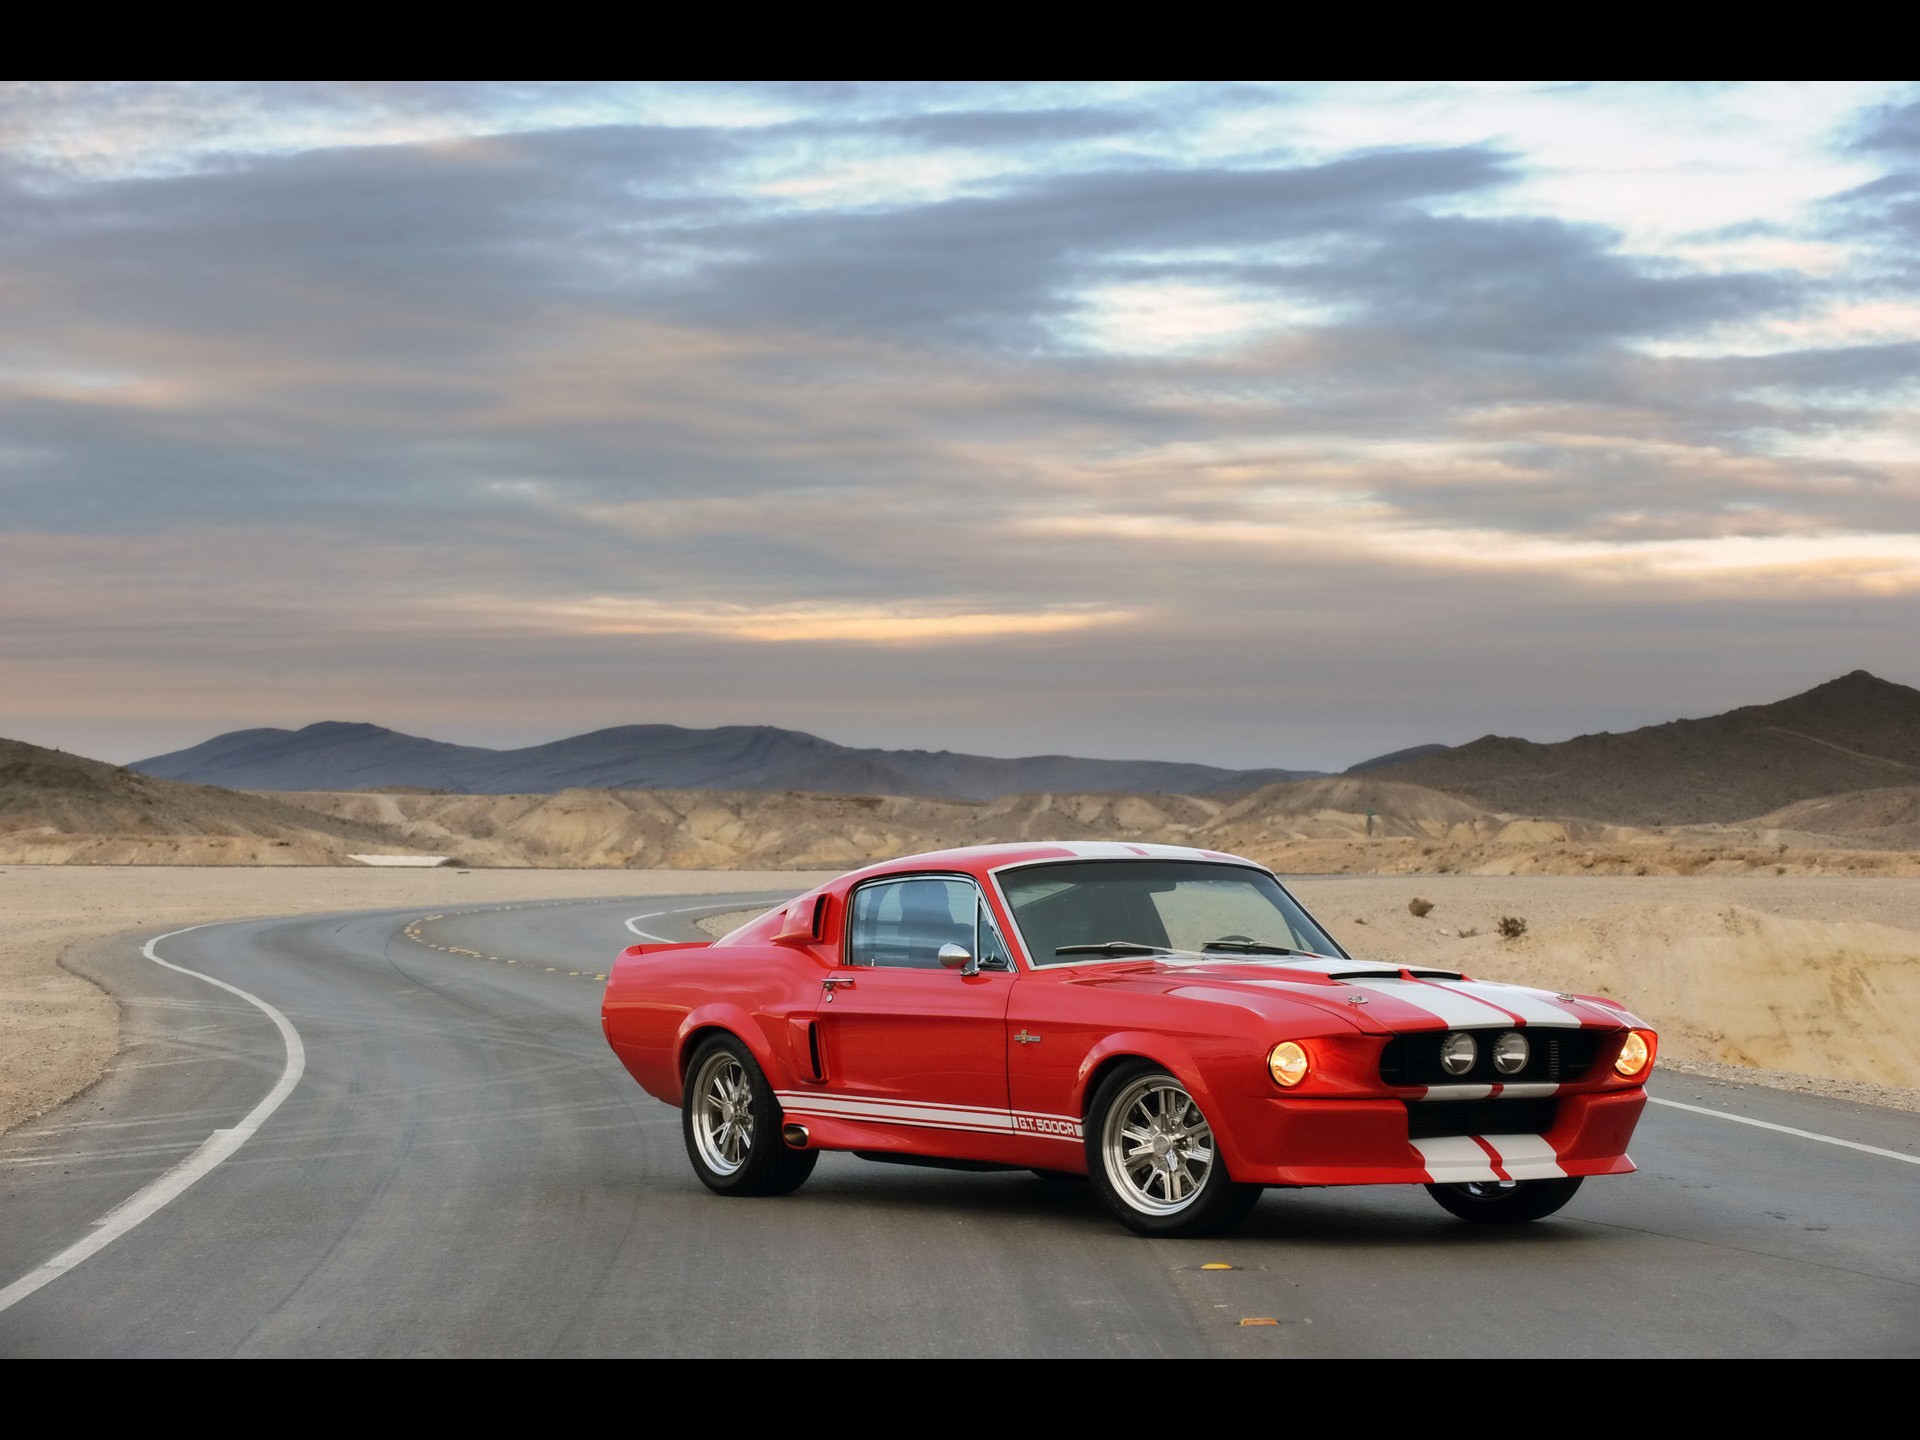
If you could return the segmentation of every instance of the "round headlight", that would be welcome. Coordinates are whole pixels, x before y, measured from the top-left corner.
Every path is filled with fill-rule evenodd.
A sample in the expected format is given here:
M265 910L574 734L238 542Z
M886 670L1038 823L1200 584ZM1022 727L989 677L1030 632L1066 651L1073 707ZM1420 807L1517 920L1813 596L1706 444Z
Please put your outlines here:
M1518 1032L1507 1032L1499 1037L1493 1047L1493 1059L1496 1070L1503 1075L1517 1074L1526 1066L1530 1051L1529 1044L1525 1036Z
M1275 1082L1283 1087L1292 1087L1305 1078L1309 1067L1306 1051L1298 1042L1286 1041L1275 1046L1269 1057L1270 1074Z
M1640 1074L1648 1067L1652 1057L1652 1049L1646 1032L1634 1030L1629 1032L1614 1065L1620 1076L1631 1078Z
M1464 1032L1451 1032L1443 1040L1440 1051L1440 1059L1443 1070L1450 1075L1464 1075L1472 1069L1478 1057L1478 1046L1474 1036Z

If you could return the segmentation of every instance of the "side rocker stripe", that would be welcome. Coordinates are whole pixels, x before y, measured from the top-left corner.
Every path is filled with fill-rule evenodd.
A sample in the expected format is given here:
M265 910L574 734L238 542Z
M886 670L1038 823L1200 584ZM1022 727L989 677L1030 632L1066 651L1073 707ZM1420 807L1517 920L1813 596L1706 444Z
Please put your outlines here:
M788 1114L991 1134L1023 1134L1074 1141L1081 1139L1083 1127L1078 1117L929 1103L919 1103L819 1092L775 1091L775 1097Z

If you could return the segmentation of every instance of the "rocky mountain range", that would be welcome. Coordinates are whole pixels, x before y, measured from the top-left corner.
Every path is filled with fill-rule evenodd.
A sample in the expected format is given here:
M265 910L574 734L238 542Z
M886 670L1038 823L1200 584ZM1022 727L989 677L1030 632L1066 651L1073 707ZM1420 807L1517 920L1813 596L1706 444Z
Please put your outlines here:
M1228 849L1303 872L1472 870L1478 873L1912 873L1920 861L1920 692L1858 671L1785 700L1711 716L1548 744L1492 735L1451 750L1419 746L1329 777L1285 778L1247 789L1250 773L1141 761L1142 790L1115 791L1128 762L852 750L793 732L744 727L719 732L636 726L515 752L449 745L368 726L320 725L301 731L244 731L147 764L224 777L231 788L180 781L0 739L0 864L344 864L352 854L443 854L477 865L829 867L955 843L1044 836L1175 841ZM681 785L634 784L634 777L685 777ZM264 794L263 776L296 788Z
M1676 720L1617 734L1598 733L1549 744L1491 735L1454 748L1380 767L1371 774L1464 797L1495 811L1526 815L1585 817L1645 827L1742 821L1817 796L1920 785L1920 691L1858 670L1786 699L1702 718Z
M896 796L982 802L1030 792L1244 794L1278 781L1310 777L1321 772L1279 769L1241 770L1178 762L1101 760L1059 755L999 758L942 751L865 749L843 746L809 734L767 726L730 726L699 730L670 725L625 725L520 749L494 750L410 736L372 724L321 722L297 730L253 729L222 734L191 748L138 761L129 768L161 778L264 791L336 791L404 788L479 794L551 794L567 789L707 789Z

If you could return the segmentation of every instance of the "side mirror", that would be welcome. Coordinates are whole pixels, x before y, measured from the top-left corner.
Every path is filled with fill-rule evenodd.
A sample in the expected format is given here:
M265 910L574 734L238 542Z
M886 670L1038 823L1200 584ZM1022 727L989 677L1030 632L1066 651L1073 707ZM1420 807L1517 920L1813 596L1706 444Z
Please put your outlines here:
M960 970L963 975L974 975L979 973L979 963L964 946L951 942L941 945L937 953L940 964L945 968Z

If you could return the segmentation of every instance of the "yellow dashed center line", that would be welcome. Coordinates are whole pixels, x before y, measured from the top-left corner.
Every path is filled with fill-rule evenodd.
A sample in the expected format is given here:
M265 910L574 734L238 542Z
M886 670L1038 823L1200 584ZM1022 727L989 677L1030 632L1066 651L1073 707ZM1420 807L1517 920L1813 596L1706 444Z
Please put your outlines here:
M419 917L405 926L401 933L410 940L422 946L439 952L512 965L516 965L520 962L515 958L487 954L462 947L441 945L426 938L421 930L423 925L454 916L483 913L479 910L449 912ZM517 905L485 907L489 911L515 910L568 904L573 902L558 901L554 902L538 902L532 905ZM568 978L587 978L597 981L604 981L609 977L605 972L592 973L577 971L567 971ZM559 973L557 966L544 967L543 973Z

